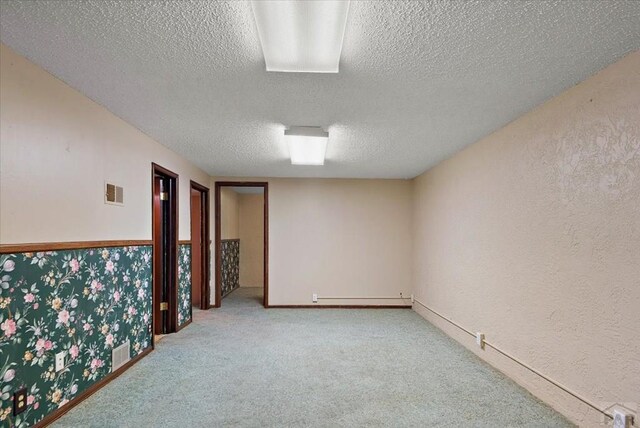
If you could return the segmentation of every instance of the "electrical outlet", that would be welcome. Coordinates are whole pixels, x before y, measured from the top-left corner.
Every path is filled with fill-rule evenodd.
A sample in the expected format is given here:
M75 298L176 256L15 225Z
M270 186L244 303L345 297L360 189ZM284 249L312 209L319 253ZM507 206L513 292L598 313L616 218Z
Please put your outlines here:
M66 352L63 351L58 353L55 356L55 371L58 372L64 369Z
M485 343L485 336L483 333L477 332L476 335L476 342L478 346L482 349L484 349Z
M631 428L633 421L632 415L625 412L626 411L616 409L613 413L613 428Z
M27 389L23 388L18 390L14 393L14 400L13 405L14 417L25 411L27 407Z
M313 303L317 303L318 301L318 295L315 293L312 294L312 299Z

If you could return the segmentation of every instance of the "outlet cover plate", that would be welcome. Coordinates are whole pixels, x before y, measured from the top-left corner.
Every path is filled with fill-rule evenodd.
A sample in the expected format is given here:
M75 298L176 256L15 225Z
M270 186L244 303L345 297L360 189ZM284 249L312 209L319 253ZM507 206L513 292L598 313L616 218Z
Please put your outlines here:
M312 301L313 303L317 303L318 301L318 295L315 293L313 293L312 296Z
M55 371L58 372L64 369L66 352L62 351L63 352L58 352L55 356Z
M18 390L14 394L14 417L25 411L27 407L27 388L23 388Z

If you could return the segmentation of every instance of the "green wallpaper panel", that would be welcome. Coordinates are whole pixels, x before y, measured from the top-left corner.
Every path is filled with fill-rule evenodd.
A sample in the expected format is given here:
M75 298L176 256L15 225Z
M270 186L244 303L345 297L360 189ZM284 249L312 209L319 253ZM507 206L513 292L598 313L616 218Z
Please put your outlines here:
M5 426L27 427L34 424L56 409L64 405L111 371L111 350L129 339L132 358L151 346L152 286L152 248L148 246L134 247L100 248L0 255L0 425ZM22 387L28 388L27 411L15 417L12 413L13 392ZM66 351L65 368L55 373L55 353Z
M178 326L181 326L191 320L192 311L191 284L191 244L180 244L178 251Z
M221 281L222 297L224 297L239 287L239 266L240 244L240 239L221 240Z

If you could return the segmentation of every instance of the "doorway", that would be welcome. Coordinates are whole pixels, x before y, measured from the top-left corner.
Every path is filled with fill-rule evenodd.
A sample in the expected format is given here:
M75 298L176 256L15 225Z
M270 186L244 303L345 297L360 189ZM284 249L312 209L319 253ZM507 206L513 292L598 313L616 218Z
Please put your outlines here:
M215 302L214 307L221 308L223 297L237 288L243 290L239 281L242 276L241 265L244 259L247 262L248 258L243 259L238 256L245 248L239 237L228 233L227 218L223 216L223 211L228 211L228 195L239 194L239 198L246 194L260 194L259 211L252 210L259 215L258 221L260 228L260 239L258 244L260 279L260 288L252 288L261 292L261 303L266 309L269 305L268 282L268 182L228 182L215 182L215 289ZM234 288L229 289L229 282L235 282ZM236 265L228 267L231 261ZM248 287L254 287L254 283Z
M153 312L152 316L154 340L159 336L177 331L178 293L177 231L178 217L177 205L178 195L178 175L152 162L152 225L153 247L153 285L152 290Z
M192 253L191 261L192 307L199 309L209 309L210 305L210 288L209 284L210 268L210 241L209 218L209 188L201 185L191 180L191 203L191 245Z

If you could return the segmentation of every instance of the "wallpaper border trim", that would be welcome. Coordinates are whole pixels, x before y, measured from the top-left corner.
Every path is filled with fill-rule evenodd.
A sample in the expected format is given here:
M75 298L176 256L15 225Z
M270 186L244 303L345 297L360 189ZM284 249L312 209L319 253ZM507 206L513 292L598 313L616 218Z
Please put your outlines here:
M110 247L146 246L153 246L153 240L104 240L102 241L78 241L60 242L38 243L8 244L0 244L0 254L6 254L30 252L52 251L65 250L71 250L95 248Z
M108 374L103 378L89 387L84 391L73 399L65 406L55 410L33 426L37 428L42 428L48 426L95 393L123 373L133 365L154 350L153 344L152 346L148 348L133 358L115 371Z

